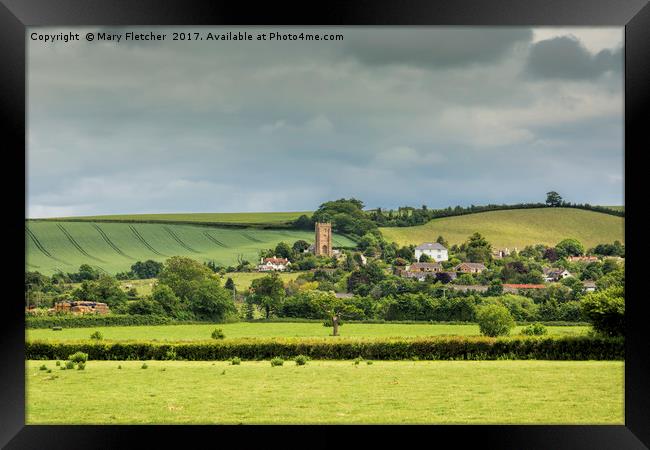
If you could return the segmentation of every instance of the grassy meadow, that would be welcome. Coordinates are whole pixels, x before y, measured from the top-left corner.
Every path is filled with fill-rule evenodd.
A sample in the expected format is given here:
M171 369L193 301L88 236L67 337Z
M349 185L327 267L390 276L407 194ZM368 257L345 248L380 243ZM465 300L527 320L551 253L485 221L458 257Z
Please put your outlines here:
M435 219L424 225L409 227L382 227L381 232L388 241L394 241L401 245L413 244L417 245L423 242L433 242L440 234L451 244L460 244L475 232L479 232L492 244L493 248L514 247L522 249L527 245L541 244L554 245L564 238L576 238L587 247L592 247L600 243L611 243L616 240L624 242L624 218L596 212L569 208L542 208L538 209L527 209L492 211L445 218Z
M272 367L268 361L242 361L241 365L233 366L227 362L147 361L147 369L141 369L143 361L88 361L85 370L60 370L53 361L26 361L26 424L419 424L624 424L624 362L614 361L376 361L369 365L365 362L356 365L351 361L311 361L301 367L287 360L283 366ZM43 364L52 372L38 370Z
M123 271L128 271L134 262L150 259L161 261L176 255L185 256L202 261L211 260L224 265L236 264L239 256L253 263L257 263L259 251L273 247L282 241L291 244L297 240L313 241L313 232L290 230L231 229L200 226L139 223L135 224L119 223L28 221L26 225L26 248L27 270L36 270L48 276L56 271L75 272L82 263L88 263L105 272L112 274ZM344 237L335 235L332 240L335 246L354 246L353 242Z
M87 340L94 331L99 330L103 335L105 340L147 340L172 341L210 340L212 331L216 328L222 328L226 338L249 338L258 337L262 338L285 337L327 337L332 333L331 329L318 322L302 323L292 323L270 322L265 323L241 322L225 324L190 324L143 326L119 326L84 328L68 328L58 331L47 329L27 329L26 334L27 339L52 340ZM381 324L347 323L340 328L340 336L366 338L444 336L480 336L479 327L475 324L452 325L444 324L397 324L385 323ZM547 326L549 335L561 336L586 334L589 326ZM518 326L510 334L518 334L523 327Z

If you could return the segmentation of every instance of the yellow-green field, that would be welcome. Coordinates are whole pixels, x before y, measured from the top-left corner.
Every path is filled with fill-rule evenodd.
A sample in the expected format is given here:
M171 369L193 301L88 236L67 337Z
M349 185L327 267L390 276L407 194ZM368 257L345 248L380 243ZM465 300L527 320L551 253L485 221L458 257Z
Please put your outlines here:
M193 324L137 326L119 326L84 328L68 328L58 331L47 329L28 329L26 333L27 339L52 340L62 341L88 339L94 331L99 330L106 340L147 340L170 341L210 340L213 329L222 328L226 339L253 337L267 338L272 337L328 337L332 330L319 322L301 323L282 323L278 322L260 323L239 322L224 324ZM397 324L385 323L381 324L347 323L340 328L340 334L344 337L382 338L387 337L460 336L476 336L481 335L477 324L458 325L436 324ZM588 326L547 326L549 334L559 336L587 334ZM511 334L518 334L523 327L517 326Z
M388 241L394 241L401 245L413 244L417 245L423 242L433 242L440 234L451 244L460 244L475 232L480 232L495 248L514 247L521 249L527 245L539 244L554 245L564 238L576 238L587 247L592 247L600 243L611 243L616 240L624 242L624 218L596 212L569 208L541 208L539 209L529 209L494 211L445 218L435 219L424 225L411 227L389 227L381 228L381 232Z
M624 424L624 362L613 361L376 361L371 365L346 361L311 361L302 367L288 361L282 366L272 368L268 361L242 361L241 365L233 366L225 362L149 361L145 370L139 361L88 361L85 370L60 370L53 361L27 361L26 366L26 424L553 424ZM43 363L51 372L38 370Z
M211 224L284 224L295 220L302 215L311 216L311 211L304 212L254 212L232 213L183 213L161 214L131 214L109 215L88 216L66 217L46 219L55 221L62 220L89 221L113 221L144 222L191 222Z
M220 228L194 225L180 225L141 223L106 223L82 222L26 221L26 248L27 270L36 270L46 275L52 275L55 271L76 272L81 264L89 264L104 272L112 274L130 270L132 263L149 259L163 261L172 256L186 256L201 261L211 261L225 265L236 265L239 257L258 264L259 251L275 247L280 241L291 245L298 240L313 242L314 232L278 229L271 230L255 229ZM333 235L333 245L339 247L354 247L356 243L343 236Z

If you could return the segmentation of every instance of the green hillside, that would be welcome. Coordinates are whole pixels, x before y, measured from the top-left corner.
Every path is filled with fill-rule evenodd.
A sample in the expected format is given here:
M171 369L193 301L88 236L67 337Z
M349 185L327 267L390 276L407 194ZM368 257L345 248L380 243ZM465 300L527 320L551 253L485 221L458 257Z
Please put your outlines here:
M135 261L151 259L161 261L176 255L187 256L202 261L212 260L221 264L236 264L238 255L252 262L257 261L259 250L275 247L281 240L290 244L300 239L313 242L314 232L287 230L233 229L200 226L141 223L106 223L50 221L26 221L26 247L27 269L50 275L57 270L68 272L76 271L80 264L87 263L111 274L128 270ZM352 241L336 234L332 239L335 246L349 247L355 245Z
M233 213L183 213L161 214L131 214L109 215L66 217L47 219L38 219L49 221L79 221L102 222L136 222L149 223L154 222L168 223L173 222L217 225L221 224L226 225L283 225L295 220L302 215L311 216L312 212L255 212Z
M388 241L395 241L401 245L435 241L440 234L451 244L460 244L475 232L480 232L497 248L510 247L522 248L527 245L540 243L550 245L554 245L564 238L576 238L589 248L599 243L610 243L616 240L624 242L624 218L586 210L563 208L542 208L538 209L528 209L493 211L445 218L435 219L424 225L411 227L391 227L381 228L382 233Z

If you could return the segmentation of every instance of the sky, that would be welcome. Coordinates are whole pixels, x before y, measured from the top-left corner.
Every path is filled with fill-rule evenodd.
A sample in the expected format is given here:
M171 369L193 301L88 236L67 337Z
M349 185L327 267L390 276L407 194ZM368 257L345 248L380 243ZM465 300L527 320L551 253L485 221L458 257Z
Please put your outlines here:
M610 205L623 205L623 28L407 27L331 27L302 29L287 27L137 27L129 28L30 28L28 32L28 95L27 210L30 218L84 215L141 213L311 211L327 200L353 197L363 200L367 208L427 205L430 209L469 204L543 202L547 191L555 190L570 202ZM343 34L343 41L170 41L172 32L223 32ZM128 31L167 33L166 41L85 41L86 32L124 33ZM81 41L53 43L29 39L30 34L80 33Z

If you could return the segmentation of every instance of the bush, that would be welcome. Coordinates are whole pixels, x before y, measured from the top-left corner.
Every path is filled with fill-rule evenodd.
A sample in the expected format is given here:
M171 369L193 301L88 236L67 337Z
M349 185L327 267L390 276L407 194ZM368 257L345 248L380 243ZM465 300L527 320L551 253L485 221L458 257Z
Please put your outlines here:
M366 365L372 365L373 363L373 361L369 360L365 362L368 364Z
M62 327L60 326L52 326L52 330L55 331L61 331L62 329Z
M231 365L240 365L241 363L241 359L238 357L232 357L230 361Z
M486 336L493 337L505 335L509 334L510 330L516 325L507 308L494 304L480 308L477 314L477 319L481 333Z
M179 359L191 361L226 361L236 356L246 360L268 360L274 357L289 359L299 355L306 355L312 359L343 360L363 359L382 360L407 360L417 357L421 360L460 360L531 359L558 360L622 360L624 356L624 339L619 337L590 336L552 336L533 338L521 336L495 338L480 336L453 337L445 336L434 337L369 339L347 338L332 340L325 338L307 338L298 340L289 338L232 339L224 341L170 343L141 341L130 341L109 343L85 341L77 342L27 341L25 345L26 359L54 360L64 358L72 352L82 351L87 353L92 360L163 360L167 352L172 348L177 352Z
M271 366L282 366L284 362L285 361L281 358L279 357L275 357L270 360Z
M40 366L39 370L43 371L47 370L47 366L44 364Z
M97 340L101 340L103 339L103 335L100 331L96 331L90 335L90 339Z
M69 360L67 362L66 360L65 368L68 369L74 369L75 363L73 361Z
M119 366L116 368L121 370L122 368L122 366L121 365L117 365Z
M354 359L353 362L355 365L359 365L363 360L363 358L362 357L358 357Z
M78 328L93 327L116 326L145 325L155 325L168 324L173 322L171 318L163 316L129 315L123 314L91 315L73 315L60 315L32 317L25 318L25 326L30 329L45 328L59 329L66 328Z
M165 354L165 360L175 360L177 359L177 355L176 351L172 348L173 349L169 349Z
M217 340L224 339L225 337L225 335L222 329L216 329L212 332L211 336L212 338Z
M83 362L79 362L77 365L77 369L80 370L84 370L85 368L85 363Z
M61 361L57 360L55 364L56 366L60 366L61 365Z
M147 369L148 367L149 366L145 363L143 363L141 367L141 369Z
M85 363L88 359L88 354L80 351L78 351L74 353L70 355L69 354L68 360L73 362L74 363L81 363L79 362Z
M299 355L294 358L296 365L305 365L307 362L309 358L307 356L303 355Z
M584 296L582 300L582 309L583 313L592 324L595 331L606 336L623 336L625 329L625 310L624 287L614 286L603 290L590 293Z
M528 326L522 329L522 333L526 335L533 336L545 335L548 332L546 327L540 323L536 323Z

